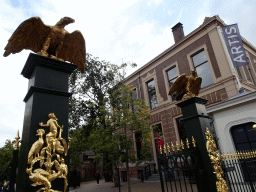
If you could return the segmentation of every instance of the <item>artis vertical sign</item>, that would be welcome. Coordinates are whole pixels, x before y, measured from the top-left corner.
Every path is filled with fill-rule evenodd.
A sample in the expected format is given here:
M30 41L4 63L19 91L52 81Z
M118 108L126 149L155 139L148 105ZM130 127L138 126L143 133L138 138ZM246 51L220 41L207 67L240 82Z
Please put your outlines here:
M248 63L246 55L241 38L237 24L234 24L232 25L223 26L222 28L223 34L231 59L233 63L234 67L239 67L244 65L248 65L250 63Z

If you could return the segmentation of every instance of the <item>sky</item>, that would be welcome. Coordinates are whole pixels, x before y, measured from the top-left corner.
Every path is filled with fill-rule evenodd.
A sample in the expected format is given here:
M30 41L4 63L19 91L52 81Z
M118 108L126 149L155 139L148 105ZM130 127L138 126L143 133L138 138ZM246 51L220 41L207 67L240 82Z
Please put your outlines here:
M77 30L81 30L86 42L86 52L91 54L101 60L105 60L119 65L123 62L134 62L139 66L135 69L128 69L127 76L144 65L161 53L174 44L174 41L171 28L180 21L183 25L185 36L203 23L205 17L209 17L217 15L227 24L238 24L241 35L256 47L256 3L252 0L147 0L95 0L91 1L65 0L1 0L0 13L0 55L4 54L4 48L13 32L22 22L31 17L38 16L48 25L55 25L62 17L67 16L75 19L75 23L68 25L65 29L70 32ZM7 57L0 56L1 73L0 78L0 147L4 146L6 139L13 140L19 129L21 138L22 132L25 104L23 100L27 92L28 80L21 75L22 70L28 57L30 50L24 50L16 54L12 54Z

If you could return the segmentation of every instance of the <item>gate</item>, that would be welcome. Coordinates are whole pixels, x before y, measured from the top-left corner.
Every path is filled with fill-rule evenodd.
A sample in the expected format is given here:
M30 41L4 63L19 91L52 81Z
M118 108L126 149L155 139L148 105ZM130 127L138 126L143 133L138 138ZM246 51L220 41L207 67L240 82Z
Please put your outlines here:
M168 144L158 150L157 161L158 159L158 168L160 177L162 192L168 191L173 192L195 192L199 191L197 187L200 187L200 170L198 167L198 161L197 157L196 144L193 138L192 142L193 144L192 146L187 140L185 146L182 140L180 147L176 141L176 147L171 143L172 152Z
M226 180L228 185L231 192L255 192L256 190L256 153L255 149L250 151L241 151L226 153L222 153L221 158L222 156L222 164L225 177L225 181Z

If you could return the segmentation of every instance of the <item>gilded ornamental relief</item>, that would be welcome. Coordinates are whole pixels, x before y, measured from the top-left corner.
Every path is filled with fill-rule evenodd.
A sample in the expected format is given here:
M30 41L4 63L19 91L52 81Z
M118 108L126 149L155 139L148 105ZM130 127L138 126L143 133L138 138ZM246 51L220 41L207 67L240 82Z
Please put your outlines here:
M68 146L65 140L61 135L63 131L63 126L58 126L57 119L53 112L48 115L49 119L46 124L40 123L38 124L42 127L49 127L50 131L44 138L45 130L41 128L37 130L36 136L38 136L38 140L33 144L29 152L28 157L28 164L30 164L30 168L27 168L26 172L29 176L29 179L33 182L32 186L38 186L43 185L43 187L36 192L42 191L49 192L58 192L52 188L51 182L58 178L64 178L64 192L66 192L68 184L67 178L68 170L67 166L64 160L60 155L61 154L67 155ZM40 167L41 168L34 169L34 164L38 162Z

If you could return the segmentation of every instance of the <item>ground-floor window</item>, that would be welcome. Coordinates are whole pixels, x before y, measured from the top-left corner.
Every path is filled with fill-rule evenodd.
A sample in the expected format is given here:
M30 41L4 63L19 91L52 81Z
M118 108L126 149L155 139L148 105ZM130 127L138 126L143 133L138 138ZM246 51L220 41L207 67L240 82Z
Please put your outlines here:
M153 125L153 132L155 144L156 149L157 149L161 146L159 145L163 145L163 136L161 123Z
M231 132L236 149L237 150L247 150L256 149L256 131L252 130L254 129L252 128L255 123L253 122L248 122L250 123L246 123L238 125L231 127Z

